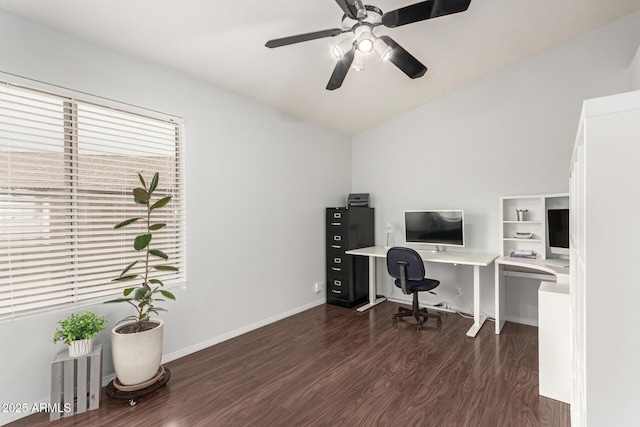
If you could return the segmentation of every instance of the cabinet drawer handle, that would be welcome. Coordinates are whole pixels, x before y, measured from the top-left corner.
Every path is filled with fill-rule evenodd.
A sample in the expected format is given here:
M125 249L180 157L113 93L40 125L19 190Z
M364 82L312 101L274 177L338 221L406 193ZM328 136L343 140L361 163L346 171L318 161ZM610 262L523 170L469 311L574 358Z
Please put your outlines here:
M341 284L341 280L334 280L334 282L333 282L335 286L337 286L341 287L342 283Z
M335 271L341 271L341 268L332 267L332 270Z
M342 248L341 247L340 245L331 245L331 248L338 249Z
M332 222L331 225L334 226L340 226L342 225L341 222Z
M332 292L337 294L341 294L341 291L337 290L333 290L332 288Z
M341 236L337 235L334 235L333 237L334 241L341 241Z
M341 219L341 213L334 213L333 216L334 219Z
M334 263L339 264L340 264L342 260L340 259L342 258L334 258Z

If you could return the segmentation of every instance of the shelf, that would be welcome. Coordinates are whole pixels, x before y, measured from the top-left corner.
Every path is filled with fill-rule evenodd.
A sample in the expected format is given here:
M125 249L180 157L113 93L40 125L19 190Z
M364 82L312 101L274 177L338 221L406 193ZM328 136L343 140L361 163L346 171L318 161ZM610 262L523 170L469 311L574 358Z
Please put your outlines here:
M500 210L501 214L500 221L501 255L506 257L512 251L520 249L534 250L541 257L545 259L549 250L546 237L547 233L546 227L547 209L569 206L568 194L539 194L537 195L526 195L504 196L500 197ZM517 220L516 211L526 210L526 216L524 221ZM531 233L533 237L528 239L515 237L519 233Z

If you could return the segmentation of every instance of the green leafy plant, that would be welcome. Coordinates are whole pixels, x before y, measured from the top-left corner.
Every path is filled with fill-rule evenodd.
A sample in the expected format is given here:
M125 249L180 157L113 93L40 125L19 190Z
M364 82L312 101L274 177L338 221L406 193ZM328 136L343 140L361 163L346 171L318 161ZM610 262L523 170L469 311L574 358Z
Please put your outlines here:
M53 343L61 341L70 346L72 341L88 339L92 338L99 332L104 329L106 321L103 315L99 317L91 311L88 310L80 314L72 314L67 318L57 323L61 326L53 333Z
M140 253L141 257L128 264L114 281L119 282L140 282L137 286L128 287L123 290L123 297L108 302L108 303L125 302L133 306L137 314L123 318L120 322L132 320L136 322L132 332L139 332L144 330L144 322L148 320L151 314L158 315L159 311L167 311L156 305L156 302L166 301L162 297L175 301L175 296L170 292L163 289L164 283L159 279L151 277L153 272L179 271L177 267L164 264L158 264L154 262L160 259L167 261L168 257L165 253L158 249L152 249L151 244L153 240L154 232L166 227L165 223L152 223L152 213L168 204L173 196L166 196L154 202L152 200L154 191L158 188L159 175L156 171L148 187L142 175L138 174L142 187L133 189L133 196L135 204L144 205L146 209L146 215L128 219L115 225L113 229L119 229L139 221L145 222L147 230L135 237L133 244L134 249Z

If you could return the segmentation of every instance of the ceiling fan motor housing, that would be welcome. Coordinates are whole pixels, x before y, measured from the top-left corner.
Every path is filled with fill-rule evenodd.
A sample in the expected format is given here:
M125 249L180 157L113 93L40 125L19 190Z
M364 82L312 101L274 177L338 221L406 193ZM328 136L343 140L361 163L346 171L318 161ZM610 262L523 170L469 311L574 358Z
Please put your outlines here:
M366 5L365 7L367 12L366 16L356 19L350 17L345 14L342 18L342 26L344 30L355 30L355 26L368 24L372 28L382 24L382 17L383 13L382 10L374 6Z

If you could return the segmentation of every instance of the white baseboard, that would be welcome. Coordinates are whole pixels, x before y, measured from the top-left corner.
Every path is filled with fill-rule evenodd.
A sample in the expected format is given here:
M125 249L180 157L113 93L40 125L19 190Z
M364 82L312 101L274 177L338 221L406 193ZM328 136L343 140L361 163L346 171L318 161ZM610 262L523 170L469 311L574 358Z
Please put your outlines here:
M325 298L313 302L273 316L255 323L243 327L213 338L201 342L185 348L163 355L162 359L162 363L166 363L188 355L217 344L236 337L251 331L275 322L315 307L326 303Z
M523 324L529 326L538 327L538 322L534 319L529 319L510 316L505 316L505 321L511 322L514 323Z

